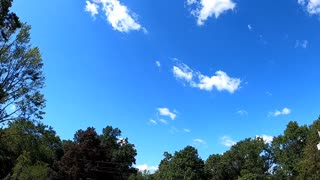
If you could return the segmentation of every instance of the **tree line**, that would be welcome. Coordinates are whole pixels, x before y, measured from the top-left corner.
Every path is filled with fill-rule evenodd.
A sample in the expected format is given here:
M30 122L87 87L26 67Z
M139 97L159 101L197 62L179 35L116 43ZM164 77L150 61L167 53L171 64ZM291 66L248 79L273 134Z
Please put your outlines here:
M317 129L320 129L320 117L309 126L300 125L296 122L289 122L283 133L275 137L271 143L266 143L261 137L247 138L233 145L229 150L222 154L212 154L205 160L200 159L196 147L188 146L172 154L165 152L157 170L153 173L146 171L140 172L134 166L137 153L134 144L130 143L128 138L121 138L121 130L107 125L99 135L93 127L76 131L73 140L62 140L52 128L42 123L46 101L41 91L44 86L45 78L42 70L43 64L39 48L31 46L30 39L31 26L21 22L19 18L15 13L10 11L12 0L0 0L0 131L0 179L20 179L24 180L35 179L73 179L146 180L183 180L247 179L320 179L320 154L316 146L319 141Z

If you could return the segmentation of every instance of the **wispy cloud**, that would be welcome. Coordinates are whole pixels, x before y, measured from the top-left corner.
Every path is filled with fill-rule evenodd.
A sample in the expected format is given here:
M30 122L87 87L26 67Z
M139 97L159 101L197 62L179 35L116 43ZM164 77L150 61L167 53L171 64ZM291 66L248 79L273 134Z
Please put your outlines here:
M163 116L167 116L171 118L173 121L176 117L176 115L173 111L172 113L168 108L162 107L164 108L159 108L157 109L160 115Z
M194 139L193 141L193 145L198 146L202 145L206 145L207 144L205 140L201 139Z
M262 138L263 139L265 143L270 144L273 140L274 137L273 136L265 135L260 135L262 136L256 135L256 138Z
M161 65L160 61L155 61L156 66L159 68L161 67Z
M299 4L304 8L305 8L307 12L311 15L319 15L320 13L320 0L298 0L298 4Z
M238 110L237 113L238 114L242 116L248 115L248 112L245 110Z
M158 170L158 167L156 166L150 166L146 164L144 164L135 166L139 171L147 171L154 172Z
M149 124L153 125L157 125L157 122L155 120L151 119L149 120Z
M160 122L164 124L167 124L167 121L164 119L159 119L159 123Z
M210 17L214 15L217 19L223 12L234 9L236 5L232 0L187 0L186 3L190 8L190 13L197 18L197 23L199 26L203 25L206 20Z
M228 76L228 74L220 70L215 73L215 75L211 76L204 75L200 72L194 72L190 67L183 63L180 63L175 66L173 66L173 75L178 79L184 80L186 82L192 87L198 88L202 90L210 91L214 88L215 88L219 91L227 91L231 93L233 93L240 88L241 80L238 78L233 78Z
M236 141L231 138L232 137L226 136L224 136L220 138L221 142L221 144L225 146L230 147L236 144Z
M282 110L277 110L274 112L268 113L271 115L276 117L282 115L289 115L291 113L291 109L287 108L283 108Z
M93 2L87 1L86 2L86 6L85 10L90 13L91 13L92 17L98 14L98 9L101 8L107 18L107 20L114 30L116 30L120 32L138 31L142 30L143 32L147 33L147 30L138 23L136 19L137 15L129 10L125 5L121 4L119 0L94 0Z
M189 133L192 131L189 129L184 129L183 128L184 132Z
M251 24L247 24L249 25L247 26L250 31L253 29L252 25Z
M308 40L296 40L295 47L296 48L302 48L306 49L308 45Z

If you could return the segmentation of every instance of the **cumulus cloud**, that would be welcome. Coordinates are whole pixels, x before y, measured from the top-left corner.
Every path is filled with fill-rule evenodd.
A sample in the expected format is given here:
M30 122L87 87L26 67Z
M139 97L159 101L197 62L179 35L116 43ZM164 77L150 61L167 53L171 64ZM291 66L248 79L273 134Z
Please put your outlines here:
M270 114L276 117L282 115L289 115L291 112L292 111L288 108L284 108L280 111L281 110L276 110L275 112L271 112Z
M135 17L137 16L136 14L131 12L125 5L121 4L119 0L94 0L94 2L86 1L87 5L86 6L86 11L91 13L93 16L97 14L98 14L98 9L100 6L102 10L105 14L109 23L113 28L113 29L118 31L121 32L128 32L134 30L138 31L141 30L147 34L147 30L138 23Z
M163 116L167 116L171 118L173 121L176 117L176 115L173 111L172 113L168 108L159 108L157 109L160 115Z
M225 146L230 147L236 144L236 140L235 142L231 137L227 136L224 136L220 138L221 142L221 144Z
M89 2L91 1L86 1L86 4L85 11L90 13L92 17L96 17L94 16L98 14L98 10L99 6L97 4L93 3Z
M299 4L306 9L309 14L312 15L319 15L320 13L320 0L298 0L298 4Z
M179 79L183 80L188 83L192 87L198 88L202 90L210 91L214 88L215 88L219 91L227 91L231 93L233 93L240 88L241 80L238 78L233 78L231 77L226 73L220 70L215 73L215 75L211 76L204 75L200 72L195 72L185 64L181 63L176 66L173 66L173 73L176 78Z
M182 63L177 66L173 66L173 72L174 76L178 79L180 79L190 82L192 80L193 76L193 71L186 65Z
M136 168L140 171L147 171L154 172L159 169L158 168L157 166L150 166L146 164L142 164L144 165L137 165Z
M199 26L203 25L206 20L210 17L214 15L217 19L223 12L234 9L236 5L232 0L187 0L186 3L190 8L190 13L197 18L197 23Z
M262 138L263 139L265 143L270 144L273 140L274 137L273 136L265 135L260 135L262 136L256 135L256 138Z
M296 40L295 47L296 48L302 48L306 49L308 45L308 41L306 40Z

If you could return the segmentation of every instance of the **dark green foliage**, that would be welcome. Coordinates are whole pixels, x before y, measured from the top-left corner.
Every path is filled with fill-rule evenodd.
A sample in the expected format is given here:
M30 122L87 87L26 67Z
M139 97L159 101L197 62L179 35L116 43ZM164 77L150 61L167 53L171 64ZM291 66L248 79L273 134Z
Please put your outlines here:
M314 121L312 125L310 126L308 135L306 145L302 153L303 157L299 164L298 168L299 174L298 178L301 179L318 179L320 176L320 151L318 150L316 145L320 142L320 138L318 134L318 130L320 130L320 118L319 116L318 120Z
M0 139L1 148L0 155L0 161L4 162L0 164L0 178L4 177L11 173L11 170L15 165L16 167L20 157L20 165L23 161L23 157L27 157L30 167L31 168L35 168L44 165L52 166L54 162L60 158L63 152L62 145L60 139L56 135L52 128L44 125L40 123L36 124L32 122L23 120L17 120L19 121L9 122L8 128L2 130L2 136ZM34 167L32 166L37 165Z
M50 173L50 179L55 179L128 179L129 175L136 174L136 169L132 168L132 166L135 162L136 151L133 144L129 144L128 139L119 139L121 132L118 128L114 129L110 126L103 129L103 135L98 135L94 128L88 128L86 131L80 130L75 134L74 141L65 143L66 150L64 155L61 160L62 161L57 162Z
M155 177L155 178L161 180L159 179L189 180L203 179L205 178L204 169L204 161L199 158L197 150L194 147L188 146L182 150L177 152L172 156L171 154L167 153L164 154L165 158L160 163L158 172L156 172Z
M14 33L16 29L21 27L21 24L18 17L15 13L11 12L9 12L9 9L12 5L12 0L0 0L0 41L8 41L8 39L12 33Z
M273 155L275 165L274 170L275 176L278 178L296 178L298 175L298 165L302 159L304 149L306 145L308 132L309 130L307 126L299 126L297 122L289 122L285 131L284 130L284 134L274 138L272 145Z

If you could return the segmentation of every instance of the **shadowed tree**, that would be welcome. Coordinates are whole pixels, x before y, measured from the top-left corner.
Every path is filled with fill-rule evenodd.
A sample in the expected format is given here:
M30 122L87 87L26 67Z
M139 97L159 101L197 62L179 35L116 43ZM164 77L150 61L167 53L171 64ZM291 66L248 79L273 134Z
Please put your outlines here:
M110 126L109 126L105 128L104 127L102 135L97 134L94 128L89 128L85 131L81 130L77 131L74 138L74 142L68 142L65 144L67 148L64 155L60 161L56 163L50 173L49 179L111 179L109 180L118 179L128 179L131 174L135 174L138 172L132 166L135 162L136 151L133 144L129 144L128 139L120 139L121 132L118 128L114 129Z

